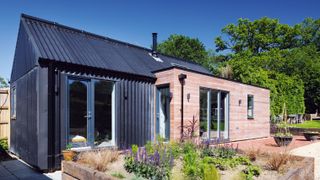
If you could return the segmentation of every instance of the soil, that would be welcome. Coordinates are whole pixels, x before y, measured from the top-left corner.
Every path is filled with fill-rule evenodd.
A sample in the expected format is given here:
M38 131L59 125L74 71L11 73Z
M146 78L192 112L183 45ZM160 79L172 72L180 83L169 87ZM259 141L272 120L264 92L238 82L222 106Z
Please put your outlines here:
M124 179L137 179L135 175L133 173L129 173L125 170L123 165L124 165L125 161L124 163L124 155L119 155L118 160L110 164L109 163L108 170L104 173L111 175L112 177L112 174L120 174L124 176L123 180ZM120 179L119 177L118 179ZM139 179L141 179L140 177Z
M302 158L290 158L290 160L284 165L280 168L279 172L273 170L269 170L267 166L268 159L270 159L270 155L265 153L266 154L261 154L257 156L256 161L253 162L254 165L257 165L261 167L261 173L258 177L254 177L255 180L265 180L276 179L280 179L291 169L298 168L296 167L301 167L301 164ZM246 166L237 166L236 168L230 169L224 171L220 171L221 179L222 180L242 180L241 174L242 170L244 170Z

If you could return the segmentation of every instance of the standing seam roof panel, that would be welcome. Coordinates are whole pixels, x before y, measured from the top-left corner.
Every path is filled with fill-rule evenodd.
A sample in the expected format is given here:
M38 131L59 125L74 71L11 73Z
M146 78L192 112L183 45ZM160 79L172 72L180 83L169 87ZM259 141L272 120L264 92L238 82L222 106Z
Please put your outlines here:
M26 28L30 30L30 35L34 40L36 45L39 50L39 58L55 61L63 62L80 65L89 66L102 69L140 75L148 77L156 77L152 72L174 67L174 63L195 71L211 75L209 71L197 64L192 63L175 58L159 54L159 56L164 62L159 62L149 55L152 50L109 38L82 31L45 20L25 15L22 15L21 21L26 23Z

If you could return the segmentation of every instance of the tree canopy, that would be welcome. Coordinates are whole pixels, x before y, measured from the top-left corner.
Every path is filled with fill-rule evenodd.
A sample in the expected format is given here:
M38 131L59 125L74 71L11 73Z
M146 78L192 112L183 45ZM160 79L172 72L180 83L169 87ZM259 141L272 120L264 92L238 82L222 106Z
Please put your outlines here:
M174 34L169 36L169 38L158 45L158 51L164 54L173 56L188 60L190 60L200 64L202 64L206 61L208 57L208 53L203 43L198 39L194 38L189 38L191 37L180 35Z
M4 78L0 76L0 88L9 87L9 86L7 82Z
M286 24L282 24L276 19L272 19L265 17L251 22L247 19L239 19L237 24L229 24L221 30L224 37L220 36L215 39L216 47L216 52L225 51L229 52L227 62L221 63L215 71L218 74L223 74L222 72L227 65L232 68L232 78L244 82L269 88L271 91L271 113L274 115L280 114L284 102L288 107L288 113L304 113L306 107L307 112L314 113L316 109L319 109L320 101L320 77L320 21L309 18L305 19L302 23L292 26Z

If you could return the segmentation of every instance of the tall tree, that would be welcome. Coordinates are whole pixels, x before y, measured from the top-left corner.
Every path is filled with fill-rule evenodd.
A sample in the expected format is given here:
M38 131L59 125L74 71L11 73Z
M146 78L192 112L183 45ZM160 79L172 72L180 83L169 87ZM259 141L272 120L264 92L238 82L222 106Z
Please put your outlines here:
M215 39L215 43L218 51L230 50L235 53L239 53L248 50L255 54L269 50L275 48L283 49L295 47L298 45L298 39L296 38L299 33L298 27L296 26L292 27L288 25L284 24L280 24L277 19L272 19L266 17L253 21L246 19L239 19L237 24L230 24L223 28L222 33L228 38L225 40L220 36Z
M0 88L9 87L9 86L7 82L4 78L0 76Z
M291 113L301 113L304 108L301 104L303 100L300 93L304 93L305 106L308 113L314 113L316 109L320 109L320 78L320 19L315 20L311 18L305 19L302 23L292 26L284 24L280 24L278 20L265 17L251 22L247 19L239 19L237 24L230 24L223 28L222 32L224 36L220 36L215 39L216 47L216 51L224 51L229 52L230 61L220 68L221 73L226 64L230 65L233 71L233 78L238 80L255 84L270 88L271 92L271 99L278 102L271 102L271 108L273 112L278 113L277 105L282 106L279 102L285 102L289 107ZM271 82L274 81L282 81L277 84ZM292 85L293 81L297 85ZM304 87L303 92L300 87ZM239 61L237 64L235 60Z
M173 56L188 60L190 60L200 64L204 64L207 60L208 58L208 54L203 43L198 39L196 38L189 38L191 37L180 35L174 34L169 36L169 38L158 45L158 51L164 54Z

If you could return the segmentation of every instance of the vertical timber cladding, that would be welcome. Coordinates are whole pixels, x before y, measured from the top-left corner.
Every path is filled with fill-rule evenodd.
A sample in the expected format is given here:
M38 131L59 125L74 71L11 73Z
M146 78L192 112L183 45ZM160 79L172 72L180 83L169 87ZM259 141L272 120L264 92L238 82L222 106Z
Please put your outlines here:
M68 76L92 79L101 79L115 82L115 136L116 146L120 148L127 148L134 144L141 146L145 144L147 141L151 140L154 108L154 83L152 82L113 77L109 76L100 76L84 74L74 74L62 71L60 78L60 105L61 131L60 129L61 136L60 138L61 150L65 148L67 141L65 133L67 129L68 117L68 110L67 98L68 94L67 89L67 82Z
M121 148L128 148L132 144L136 144L140 146L144 145L147 141L151 140L152 128L152 124L154 109L154 84L147 82L135 81L131 80L121 79L116 84L116 120L117 138L116 136L117 145Z
M28 163L33 165L37 165L38 157L37 125L37 69L35 68L30 71L11 84L11 92L13 87L16 88L17 109L16 114L16 118L11 121L11 142L10 151L11 151Z

